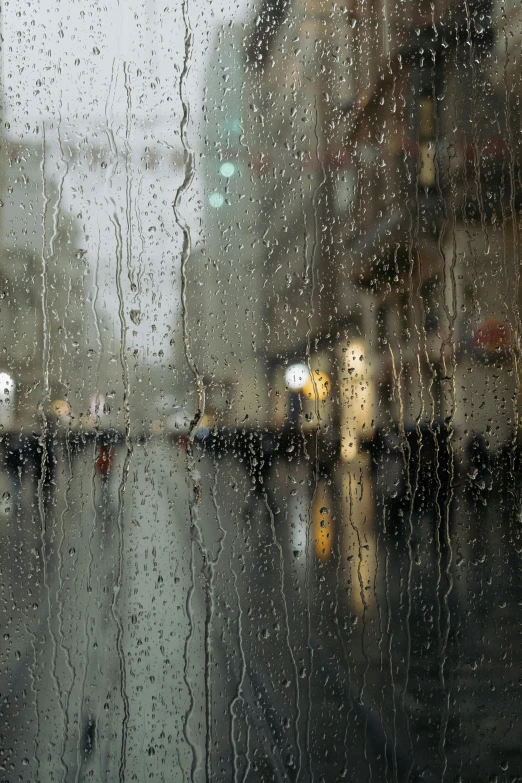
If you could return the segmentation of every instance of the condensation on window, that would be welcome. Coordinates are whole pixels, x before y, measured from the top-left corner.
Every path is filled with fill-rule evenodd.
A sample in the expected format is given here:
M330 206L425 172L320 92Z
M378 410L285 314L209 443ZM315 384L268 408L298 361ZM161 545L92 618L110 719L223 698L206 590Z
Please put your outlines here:
M241 0L229 6L211 1L5 2L2 16L0 160L0 695L0 781L92 781L379 783L514 781L521 780L522 435L520 254L522 209L521 10L512 0L354 1L307 0Z

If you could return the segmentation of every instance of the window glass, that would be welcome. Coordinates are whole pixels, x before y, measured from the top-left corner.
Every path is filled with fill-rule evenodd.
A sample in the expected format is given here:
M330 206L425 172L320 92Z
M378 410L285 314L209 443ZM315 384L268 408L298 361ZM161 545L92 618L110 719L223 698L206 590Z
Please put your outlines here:
M349 0L238 0L230 6L212 1L7 2L2 17L0 160L0 663L0 781L86 781L265 781L514 782L522 776L521 723L521 299L520 266L522 190L521 80L522 6L498 0Z

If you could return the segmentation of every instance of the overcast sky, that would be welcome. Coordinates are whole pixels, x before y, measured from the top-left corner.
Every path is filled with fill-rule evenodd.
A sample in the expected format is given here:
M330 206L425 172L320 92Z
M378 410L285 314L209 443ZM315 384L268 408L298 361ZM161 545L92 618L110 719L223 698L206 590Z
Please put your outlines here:
M110 213L114 207L123 221L131 218L131 262L140 280L139 295L124 288L128 310L140 311L128 333L129 344L139 347L144 362L154 362L153 354L161 349L168 355L169 337L179 306L179 279L180 233L173 216L172 202L183 175L179 162L181 109L178 85L183 64L184 32L181 4L157 0L107 0L103 3L86 0L6 0L3 9L3 80L6 102L4 114L7 137L40 145L44 127L47 152L46 175L63 181L62 208L76 215L93 277L95 263L98 267L100 290L99 305L112 332L112 342L117 345L119 330L117 293L114 276L116 241ZM194 38L186 91L191 107L190 143L196 153L201 135L201 108L205 73L211 62L211 45L217 28L226 20L240 21L250 12L246 0L237 0L229 6L215 0L188 0L188 14ZM196 179L182 207L191 224L195 242L200 237L204 220L200 171L196 165ZM60 141L64 150L79 146L83 157L66 165L60 151ZM146 171L142 159L150 154L156 165ZM88 156L101 148L103 161Z

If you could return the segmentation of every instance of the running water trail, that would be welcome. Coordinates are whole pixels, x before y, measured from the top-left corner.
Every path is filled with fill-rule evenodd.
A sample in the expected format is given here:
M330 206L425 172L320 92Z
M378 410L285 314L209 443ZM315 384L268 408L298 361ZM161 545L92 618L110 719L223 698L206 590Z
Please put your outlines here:
M185 739L190 748L192 756L191 771L191 780L194 781L196 772L199 766L199 756L197 747L191 735L190 722L195 703L193 688L188 675L189 665L188 655L194 632L194 620L192 608L192 599L195 589L195 543L201 544L198 517L198 508L201 498L202 487L200 474L196 467L194 455L194 445L196 432L205 408L205 388L191 352L187 312L187 266L190 258L192 245L190 228L180 209L183 196L189 191L194 175L194 154L188 142L187 130L190 117L190 108L186 96L186 85L192 53L193 37L188 14L188 0L182 0L182 14L184 29L184 47L183 64L180 76L178 93L182 111L182 117L180 123L180 135L184 157L184 178L177 190L173 205L173 210L176 223L182 234L181 265L181 300L183 343L185 360L194 380L197 396L197 407L190 425L186 449L187 472L190 485L189 507L190 529L190 562L191 584L188 591L186 602L187 617L189 622L189 632L185 640L184 657L184 681L189 697L189 704L185 714L183 730Z
M131 158L130 149L130 125L132 110L132 95L130 83L129 69L127 63L123 60L123 67L124 87L126 95L125 120L124 158L125 180L125 211L126 233L126 250L127 272L130 288L133 293L137 291L136 277L135 272L132 266L132 174L130 171L130 162Z
M124 431L126 450L118 492L118 503L117 522L119 543L118 550L118 568L111 607L111 611L117 627L117 647L120 669L120 689L124 712L122 724L121 753L119 769L119 783L124 783L126 758L127 736L130 712L129 703L126 686L126 675L125 658L123 646L123 621L120 613L117 609L118 598L121 590L123 577L124 533L124 518L126 489L133 453L133 446L131 438L130 407L130 388L126 355L126 323L124 309L124 300L122 288L123 260L123 244L121 226L116 210L116 206L113 200L114 212L110 219L114 227L116 240L116 283L119 305L120 331L120 359L123 383L123 407Z
M224 547L226 532L223 526L217 499L218 471L218 462L214 460L214 480L210 491L212 503L214 508L219 536L216 555L212 558L208 557L208 572L207 601L205 625L205 678L207 733L206 744L206 768L207 780L211 780L211 760L212 738L211 703L212 699L211 686L211 668L212 652L211 633L215 607L215 586L214 582L215 572L220 560Z
M314 190L312 197L312 202L314 214L314 234L309 267L305 272L305 276L310 275L310 310L307 317L306 352L306 362L314 393L316 427L315 450L314 479L315 484L311 494L306 532L305 559L305 587L307 618L307 643L310 655L310 665L308 675L308 704L306 724L306 749L310 781L314 780L310 746L311 718L312 705L311 700L311 684L313 673L313 650L311 641L310 581L313 562L311 555L311 530L313 523L313 506L318 489L319 477L319 429L320 421L317 384L313 373L311 361L311 337L315 312L315 291L316 271L315 267L316 253L321 251L320 228L319 214L317 200L319 192L325 185L327 180L324 162L320 156L319 151L320 146L318 129L319 117L316 98L315 103L315 126L316 156L321 168L322 178Z
M295 704L294 727L297 755L297 768L296 781L298 776L301 767L302 752L299 737L300 700L299 677L297 664L291 643L290 636L290 624L288 608L285 592L284 577L284 554L281 544L276 535L275 520L274 513L269 503L266 489L263 492L263 498L269 517L273 543L278 550L280 586L281 596L285 620L285 636L286 644L292 667L294 683L294 698Z
M64 605L62 601L62 596L64 588L63 571L63 552L65 541L65 525L70 507L70 494L74 475L73 470L70 437L70 428L66 431L65 442L68 470L68 476L64 496L64 506L60 519L60 537L58 545L58 587L56 599L58 615L57 619L60 638L61 638L70 679L70 686L65 690L64 709L64 718L65 728L60 752L62 766L68 770L66 762L66 751L69 729L70 704L73 688L76 681L76 670L71 657L70 649L63 643L64 635L63 627L64 615ZM65 781L69 777L67 771Z
M238 752L235 728L235 724L237 717L236 706L239 702L243 702L243 688L247 671L246 657L243 645L243 627L242 623L243 613L239 592L237 585L237 574L231 565L231 570L233 578L234 592L236 597L238 609L237 621L238 625L238 644L240 653L241 665L241 672L237 687L236 692L230 704L229 713L231 718L230 731L230 739L233 752L234 783L238 783L238 776L239 772L238 763ZM246 756L248 757L248 745Z
M69 509L68 492L70 488L70 478L67 483L65 502L65 507L60 519L61 527L60 542L58 546L58 579L55 594L55 598L57 609L59 645L67 665L72 681L69 687L61 694L60 701L63 712L63 736L62 751L60 755L60 762L64 770L64 780L68 778L69 771L65 756L66 744L68 735L69 709L70 698L74 680L74 672L70 656L70 651L66 648L63 630L63 607L60 603L62 591L62 580L63 550L65 515ZM65 181L69 172L69 164L64 153L62 133L62 116L61 112L62 102L62 96L60 93L57 132L61 174L59 181L57 196L54 204L52 220L52 233L49 244L49 259L55 259L55 246L58 236L60 212L62 204ZM62 369L61 362L67 350L67 329L64 318L64 350L60 353L58 377L62 380ZM70 450L70 428L66 433L66 449L69 466L69 476L72 477L72 470ZM58 657L57 650L52 663L54 680L58 685ZM72 284L71 279L69 283L66 312L68 311ZM51 606L48 610L51 614Z
M48 554L46 541L47 531L46 506L44 491L47 476L51 469L48 463L51 446L46 406L50 404L50 329L49 306L49 266L55 259L55 245L58 229L58 212L60 207L62 190L58 191L53 211L53 230L47 247L47 225L48 213L51 197L47 190L46 173L46 140L45 123L42 122L42 161L41 165L42 183L42 192L44 203L42 217L42 251L41 255L42 269L41 275L42 281L41 303L43 340L42 369L43 389L38 405L38 412L41 423L40 447L41 451L41 462L37 493L37 501L40 525L42 560L42 577L47 605L47 628L51 646L51 679L57 695L60 706L63 710L64 699L57 677L57 640L52 625L52 605L47 563ZM60 759L65 776L68 771L64 759Z
M108 216L114 231L116 251L115 285L118 299L118 314L120 326L120 349L119 354L123 388L122 408L123 412L124 438L126 450L118 490L117 528L118 536L118 560L116 576L111 605L111 614L116 627L116 644L120 673L120 694L123 706L123 713L121 733L121 746L118 776L120 783L124 783L126 762L127 742L130 708L126 684L126 670L123 643L123 620L118 607L118 599L122 587L124 564L124 519L126 490L133 454L133 445L131 435L130 406L130 385L126 351L126 336L127 328L125 314L125 301L122 282L123 268L124 243L121 224L116 203L111 191L113 179L118 166L118 150L114 133L109 118L109 108L113 102L117 84L118 70L118 61L114 57L112 67L111 78L105 108L106 131L111 151L112 161L108 169L106 181L106 202L111 211ZM131 259L127 258L127 268L131 263ZM131 249L127 244L127 253L131 253ZM123 64L124 75L127 64Z

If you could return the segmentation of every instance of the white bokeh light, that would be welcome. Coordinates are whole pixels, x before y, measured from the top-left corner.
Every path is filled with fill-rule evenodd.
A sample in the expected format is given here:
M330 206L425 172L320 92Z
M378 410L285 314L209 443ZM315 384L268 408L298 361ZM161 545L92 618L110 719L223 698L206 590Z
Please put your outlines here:
M8 373L2 372L0 374L0 427L8 429L13 426L14 418L14 407L15 401L14 396L15 384L13 379Z
M285 383L290 390L295 391L302 389L308 380L309 376L309 371L307 366L303 363L297 363L288 366L285 372Z

